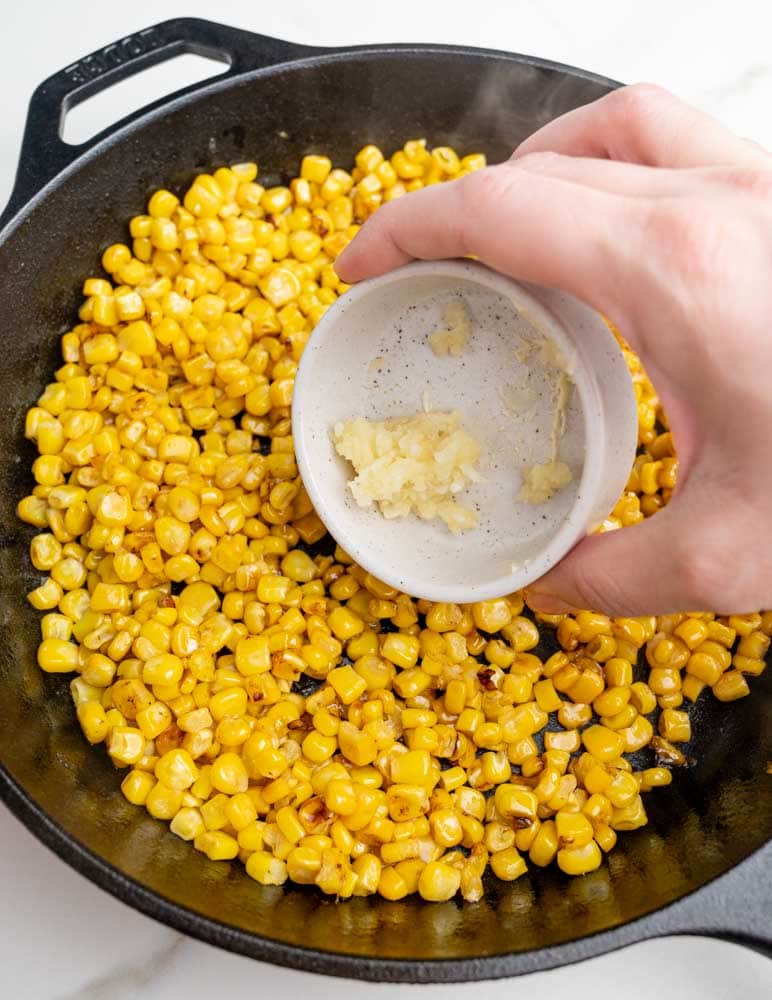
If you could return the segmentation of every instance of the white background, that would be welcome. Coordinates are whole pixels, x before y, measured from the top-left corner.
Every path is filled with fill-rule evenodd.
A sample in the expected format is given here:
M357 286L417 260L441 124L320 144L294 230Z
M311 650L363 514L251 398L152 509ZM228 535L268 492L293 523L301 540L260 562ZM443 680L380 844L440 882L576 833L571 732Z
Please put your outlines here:
M190 0L187 4L142 0L123 5L90 0L5 4L0 40L0 90L5 108L0 138L0 206L10 193L28 96L43 78L98 47L170 16L197 15L304 43L328 45L394 41L436 41L509 49L576 64L622 81L655 80L715 114L737 131L772 147L772 62L767 5L755 0L626 3L622 0L513 0L509 2L352 2L341 0L265 4ZM493 1000L522 992L532 1000L570 994L573 1000L715 1000L740 996L747 1000L772 996L772 965L754 953L723 943L687 937L647 943L570 968L484 985L421 987L372 986L329 980L259 964L192 942L134 912L91 885L46 851L0 806L0 997L16 1000L120 1000L137 997L147 1000L314 994L315 1000L345 996L353 998L415 997L460 1000L482 995ZM191 81L191 59L160 68L80 108L69 120L67 133L81 139L151 99Z

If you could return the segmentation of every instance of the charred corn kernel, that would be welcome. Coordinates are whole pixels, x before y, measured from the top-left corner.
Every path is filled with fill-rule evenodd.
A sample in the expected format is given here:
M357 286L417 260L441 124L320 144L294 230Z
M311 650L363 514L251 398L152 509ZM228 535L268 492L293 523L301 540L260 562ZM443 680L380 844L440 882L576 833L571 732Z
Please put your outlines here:
M77 718L86 739L92 744L103 742L107 738L109 731L109 726L103 706L97 701L87 701L77 706Z
M55 613L50 613L41 618L41 632L43 639L54 639L66 640L70 638L72 634L72 621L64 615ZM113 671L114 673L114 664L112 664Z
M388 900L395 901L404 898L409 892L409 888L408 884L402 876L391 866L386 866L382 868L378 884L378 893Z
M502 784L497 787L495 794L495 800L496 808L501 816L505 819L520 818L524 817L533 819L537 816L538 800L533 791L516 785L508 784Z
M426 786L420 785L395 784L387 790L387 800L390 818L397 822L415 820L429 811L429 799Z
M433 812L428 816L433 840L442 847L448 848L453 847L461 843L463 839L463 829L458 815L451 809L441 809Z
M382 868L381 860L374 854L368 852L358 856L352 864L352 869L358 878L353 893L354 895L361 896L371 895L377 891L381 876Z

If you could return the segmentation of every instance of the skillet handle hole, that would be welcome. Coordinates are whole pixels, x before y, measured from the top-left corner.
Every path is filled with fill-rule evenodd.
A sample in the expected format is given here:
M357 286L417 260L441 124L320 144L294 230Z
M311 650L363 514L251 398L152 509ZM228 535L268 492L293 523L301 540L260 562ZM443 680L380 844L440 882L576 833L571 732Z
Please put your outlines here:
M65 112L61 128L61 137L64 142L71 145L81 145L116 122L167 95L221 74L229 69L230 63L224 55L221 59L187 52L180 54L118 82L76 104Z

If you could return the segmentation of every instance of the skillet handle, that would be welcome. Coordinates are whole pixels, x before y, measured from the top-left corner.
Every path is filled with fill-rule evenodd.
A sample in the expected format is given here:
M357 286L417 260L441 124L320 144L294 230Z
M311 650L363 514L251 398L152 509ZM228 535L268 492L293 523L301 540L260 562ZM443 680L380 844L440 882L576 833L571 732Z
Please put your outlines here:
M175 18L134 33L88 55L45 80L34 92L29 106L15 183L8 205L0 217L0 227L40 189L88 149L114 131L169 101L171 97L192 91L211 82L210 78L168 95L127 116L84 143L76 145L65 143L61 137L61 127L67 111L97 93L150 67L185 53L192 53L217 59L228 64L227 70L219 76L223 79L248 71L275 65L294 58L327 50L292 43L198 18Z
M744 945L772 959L772 840L724 874L688 896L646 918L650 937L683 934L713 937Z

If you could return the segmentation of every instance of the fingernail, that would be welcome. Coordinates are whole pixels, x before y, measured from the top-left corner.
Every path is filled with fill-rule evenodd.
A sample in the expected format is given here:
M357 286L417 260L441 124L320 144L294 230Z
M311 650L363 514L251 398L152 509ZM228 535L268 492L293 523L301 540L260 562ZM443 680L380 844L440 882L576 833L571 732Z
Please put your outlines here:
M544 614L564 614L573 612L577 610L573 605L548 592L526 590L524 595L527 605L534 611Z

